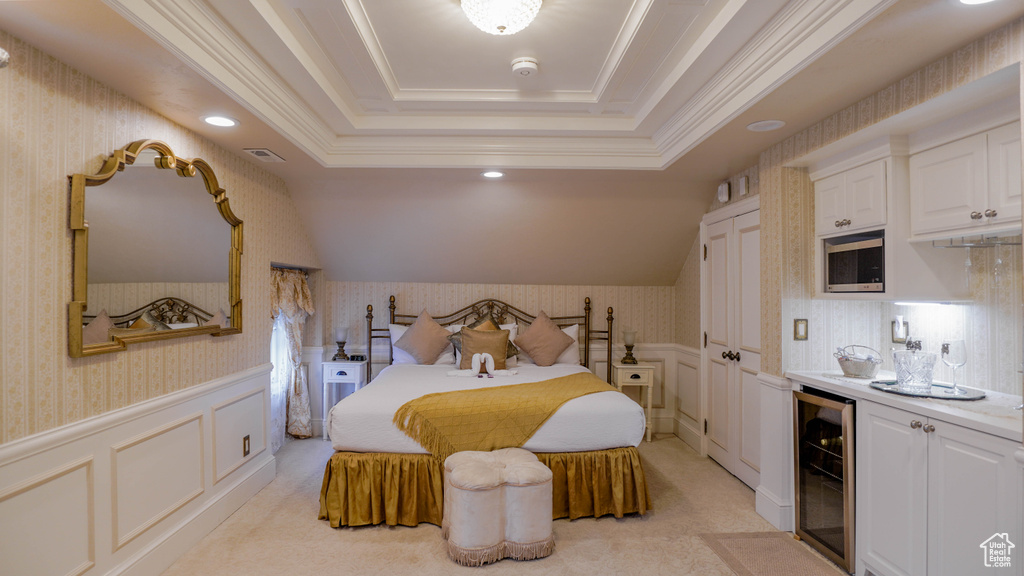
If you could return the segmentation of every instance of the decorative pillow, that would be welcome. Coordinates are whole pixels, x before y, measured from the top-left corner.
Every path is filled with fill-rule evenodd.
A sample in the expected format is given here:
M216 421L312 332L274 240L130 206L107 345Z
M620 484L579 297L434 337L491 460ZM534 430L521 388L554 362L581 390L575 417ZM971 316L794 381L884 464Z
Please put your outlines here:
M518 366L518 355L522 352L511 343L518 335L518 324L504 324L499 326L499 329L509 331L509 346L506 352L506 368L514 368ZM454 334L448 338L453 343L455 354L455 364L461 365L461 350L462 342L460 334ZM458 331L463 326L456 326L454 331ZM454 328L449 325L449 329Z
M141 315L140 319L142 320L150 326L151 326L157 331L168 330L171 328L166 324L158 320L153 314L151 310L147 310Z
M146 321L139 317L128 327L131 329L139 329L152 328Z
M558 358L554 364L572 364L579 365L581 362L578 337L579 329L579 325L575 324L561 329L562 332L574 339L573 344L568 347ZM521 350L518 356L518 360L520 364L535 364L528 354Z
M420 364L433 364L449 344L447 337L450 333L435 321L424 309L415 321L395 343L396 347L408 353Z
M199 325L196 323L168 323L167 325L169 329L178 329L196 327Z
M460 365L460 369L470 369L472 364L472 355L480 353L487 353L493 356L496 370L503 370L507 368L505 358L509 334L509 330L479 330L466 327L460 331L462 338L462 353Z
M229 328L230 324L225 313L223 309L219 309L217 313L207 322L207 325L218 325L224 328Z
M104 308L91 322L83 328L82 336L83 338L83 346L87 346L102 343L110 340L109 331L115 326Z
M406 332L411 326L390 324L389 325L390 338L392 346L392 364L396 365L401 364L418 364L415 358L407 352L395 346L397 342ZM457 363L456 353L453 347L449 344L432 364L437 365L449 365ZM445 328L449 334L462 328L462 325L454 326L450 325Z
M518 348L511 342L516 336L517 324L497 325L493 318L489 317L484 317L477 320L465 328L483 331L510 330L510 335L505 357L508 358L514 358L519 352ZM450 342L453 344L456 354L456 362L461 364L462 340L461 333L457 332L448 337Z
M574 342L573 338L561 330L542 310L533 323L520 335L516 339L515 344L521 348L538 366L549 366L555 363L563 352Z

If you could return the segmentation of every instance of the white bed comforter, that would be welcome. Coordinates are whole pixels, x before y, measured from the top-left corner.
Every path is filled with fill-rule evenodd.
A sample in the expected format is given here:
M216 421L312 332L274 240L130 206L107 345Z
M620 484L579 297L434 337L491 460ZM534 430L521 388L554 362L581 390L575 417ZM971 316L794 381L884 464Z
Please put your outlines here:
M547 367L520 364L517 375L491 378L460 377L448 376L451 365L394 365L385 369L369 384L344 399L332 408L328 417L329 432L334 450L360 452L427 453L420 445L393 425L394 413L409 400L431 393L534 382L586 371L580 365L558 365ZM643 408L623 394L614 391L586 395L566 402L522 447L533 452L577 452L639 445L646 431Z

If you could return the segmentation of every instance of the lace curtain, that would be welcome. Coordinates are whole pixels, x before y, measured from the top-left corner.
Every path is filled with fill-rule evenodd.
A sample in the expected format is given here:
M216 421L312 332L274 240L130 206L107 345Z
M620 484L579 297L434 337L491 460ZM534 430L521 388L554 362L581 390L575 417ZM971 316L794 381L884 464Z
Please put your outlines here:
M304 372L300 369L301 359L302 331L306 318L314 313L311 295L306 280L306 274L302 271L272 268L271 299L271 314L275 321L271 349L273 367L271 387L271 447L274 452L284 443L284 433L301 438L312 437L311 413L308 385Z

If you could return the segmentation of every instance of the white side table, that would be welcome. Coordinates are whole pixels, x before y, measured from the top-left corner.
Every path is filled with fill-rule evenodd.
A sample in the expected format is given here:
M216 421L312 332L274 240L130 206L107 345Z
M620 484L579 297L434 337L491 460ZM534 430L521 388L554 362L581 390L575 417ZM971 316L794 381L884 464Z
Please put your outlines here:
M322 363L322 373L323 391L322 408L323 438L328 440L329 434L327 418L330 408L328 404L328 390L332 385L354 384L354 391L365 385L366 373L366 361L330 361Z
M629 365L625 364L613 363L612 380L612 385L621 391L624 387L631 386L645 387L646 391L642 394L645 398L646 440L650 443L653 431L652 420L652 394L654 382L654 366L650 365L638 364Z

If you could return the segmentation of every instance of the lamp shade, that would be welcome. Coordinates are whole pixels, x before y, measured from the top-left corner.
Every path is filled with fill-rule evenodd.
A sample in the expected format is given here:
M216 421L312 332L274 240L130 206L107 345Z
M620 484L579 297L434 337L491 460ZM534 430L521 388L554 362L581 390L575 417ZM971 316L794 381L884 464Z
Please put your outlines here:
M624 345L631 346L635 345L636 331L632 330L627 330L623 332L623 337Z
M337 327L335 330L335 342L347 342L348 334L348 327Z
M462 9L470 21L479 29L492 35L512 35L526 28L533 21L541 6L543 0L461 0Z

